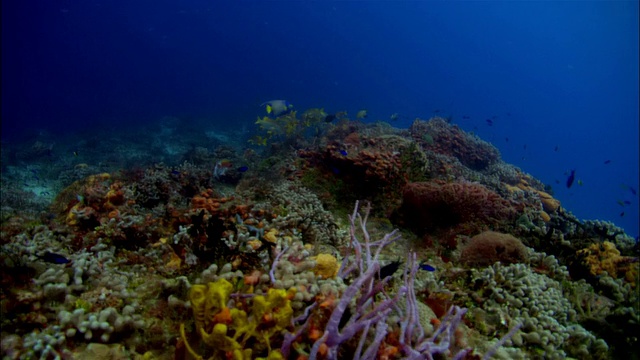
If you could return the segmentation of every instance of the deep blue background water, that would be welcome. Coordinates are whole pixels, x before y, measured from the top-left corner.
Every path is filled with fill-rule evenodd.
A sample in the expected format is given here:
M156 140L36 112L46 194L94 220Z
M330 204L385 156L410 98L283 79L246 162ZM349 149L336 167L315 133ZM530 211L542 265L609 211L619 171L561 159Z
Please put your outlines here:
M394 126L407 127L415 117L428 118L436 113L452 117L453 122L493 143L501 150L503 158L553 186L557 198L579 218L611 220L635 237L638 233L638 199L627 187L638 189L638 1L467 2L372 2L132 1L128 2L7 0L2 2L2 139L8 142L44 129L62 134L108 127L125 129L133 122L142 125L168 115L209 119L213 123L253 124L264 100L286 98L298 108L323 107L329 111L369 109L369 120L387 120L393 112L402 115ZM568 170L574 169L583 186L564 187ZM616 201L630 200L630 206L621 207ZM493 127L485 122L493 117Z

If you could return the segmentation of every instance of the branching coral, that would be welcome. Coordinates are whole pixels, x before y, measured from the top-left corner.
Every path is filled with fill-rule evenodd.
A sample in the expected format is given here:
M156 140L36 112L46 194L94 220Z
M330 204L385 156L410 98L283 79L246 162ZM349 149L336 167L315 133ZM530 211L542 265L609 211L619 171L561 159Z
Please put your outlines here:
M323 358L330 359L337 359L340 348L352 339L358 339L353 345L353 358L358 359L377 359L382 343L394 332L393 338L400 338L400 347L385 347L390 353L405 356L411 359L433 359L433 355L447 353L457 327L466 311L457 307L452 307L450 312L433 335L427 339L420 323L413 283L418 267L413 254L405 270L404 283L393 297L387 295L384 290L391 277L380 279L376 276L380 270L380 254L385 247L400 238L395 230L377 241L371 241L366 225L369 212L367 207L364 216L360 215L357 203L354 211L350 218L350 228L352 256L345 256L338 275L341 279L354 278L351 283L335 302L321 335L316 338L309 353L309 359ZM401 320L400 327L391 326L387 323L388 317L394 311L399 312ZM282 353L287 357L290 351L289 344L300 334L288 337L283 344ZM406 298L406 311L402 311L398 305L403 297ZM308 328L315 317L309 316L302 328ZM364 240L359 240L356 232L359 228ZM468 352L463 350L455 358L461 358ZM320 308L327 306L321 303Z

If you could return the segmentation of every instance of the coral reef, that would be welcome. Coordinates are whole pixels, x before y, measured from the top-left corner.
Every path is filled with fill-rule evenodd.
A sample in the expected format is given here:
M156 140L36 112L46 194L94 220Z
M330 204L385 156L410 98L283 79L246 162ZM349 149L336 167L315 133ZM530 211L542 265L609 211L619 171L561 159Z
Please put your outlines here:
M637 241L611 222L578 219L555 198L552 189L522 170L501 161L496 148L440 118L415 121L410 129L396 129L385 123L366 124L317 109L260 120L256 143L267 146L245 147L250 131L222 131L167 118L157 128L116 136L88 136L74 143L57 143L45 138L2 152L0 238L0 301L1 349L3 358L107 358L158 359L215 358L327 359L338 358L390 359L411 358L630 358L636 355L640 320ZM355 205L358 200L369 200L377 211Z

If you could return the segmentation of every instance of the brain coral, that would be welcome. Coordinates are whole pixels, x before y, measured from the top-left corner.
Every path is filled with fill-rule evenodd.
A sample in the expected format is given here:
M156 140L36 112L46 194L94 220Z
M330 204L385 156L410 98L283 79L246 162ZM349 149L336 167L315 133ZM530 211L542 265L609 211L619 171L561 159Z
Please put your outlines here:
M527 258L527 252L526 248L519 239L511 235L492 231L485 231L471 238L470 242L463 247L461 252L460 261L465 264L472 266L489 266L499 261L506 264L517 263L524 262Z

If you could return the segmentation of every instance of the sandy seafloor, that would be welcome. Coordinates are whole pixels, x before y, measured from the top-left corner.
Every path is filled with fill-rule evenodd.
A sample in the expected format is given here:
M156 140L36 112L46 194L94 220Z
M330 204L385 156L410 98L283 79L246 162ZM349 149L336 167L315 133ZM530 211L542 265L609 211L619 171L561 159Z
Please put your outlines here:
M413 350L418 358L440 351L434 358L480 358L486 353L502 359L638 359L639 310L638 243L614 224L594 219L581 222L553 196L553 190L523 171L502 161L497 148L441 119L416 120L409 129L398 129L387 123L363 124L346 117L328 123L322 110L312 109L274 119L262 119L255 130L233 131L198 127L170 117L144 129L110 130L62 136L42 133L20 142L1 144L1 345L3 359L58 359L326 358L335 357L407 358ZM366 225L372 243L397 229L400 237L370 256L355 257L349 221L357 200L363 217L368 203L372 207ZM364 235L357 220L353 235L364 245ZM406 264L416 254L414 273ZM464 309L456 319L446 314ZM373 317L380 322L363 327ZM413 333L401 325L414 324ZM354 329L352 337L338 337Z

